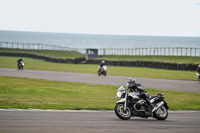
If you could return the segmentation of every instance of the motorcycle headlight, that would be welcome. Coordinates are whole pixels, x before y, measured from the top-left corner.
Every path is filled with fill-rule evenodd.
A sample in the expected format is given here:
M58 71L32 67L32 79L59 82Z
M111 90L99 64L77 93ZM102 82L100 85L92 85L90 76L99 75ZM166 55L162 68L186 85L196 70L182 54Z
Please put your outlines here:
M117 93L117 97L121 98L122 94L123 93L118 91Z
M128 87L130 83L127 83L127 85Z

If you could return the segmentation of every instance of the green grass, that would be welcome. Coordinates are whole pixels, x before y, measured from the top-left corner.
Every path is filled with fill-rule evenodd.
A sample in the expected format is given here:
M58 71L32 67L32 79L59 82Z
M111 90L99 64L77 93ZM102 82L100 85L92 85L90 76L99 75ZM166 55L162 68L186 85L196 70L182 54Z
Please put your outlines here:
M100 85L95 85L80 83L76 83L56 81L49 81L41 79L20 78L12 77L0 76L0 108L10 108L27 109L31 108L38 109L109 109L107 110L113 109L117 100L120 100L113 97L115 97L118 86ZM143 77L153 78L172 79L191 80L195 80L195 72L189 71L182 71L168 70L147 68L131 67L108 66L108 75ZM166 100L171 110L200 110L200 94L196 93L183 92L167 91L151 89L146 89L151 95L155 95L158 93L162 92L166 98ZM41 60L39 60L28 58L23 58L25 65L25 69L36 70L54 71L97 74L97 65L78 64L70 64L52 63ZM200 57L186 57L164 56L103 56L99 59L113 60L142 61L159 61L163 62L186 63L192 63L198 64ZM73 58L85 57L85 55L73 51L69 52L65 51L31 50L5 49L0 48L0 52L13 52L28 53L51 57L56 58L75 59ZM17 61L20 57L8 57L0 56L0 68L13 68L17 69Z
M107 74L110 75L123 76L142 77L152 78L167 79L171 79L190 80L196 80L195 77L196 76L194 71L180 71L172 70L156 69L150 68L130 67L110 66L108 66ZM25 63L24 69L35 70L55 71L65 72L84 73L97 74L98 66L99 65L79 64L72 64L54 63L46 62L46 61L29 58L23 58L23 59ZM18 58L16 57L8 57L0 56L0 68L17 68L17 62Z
M0 76L0 108L9 109L7 108L27 109L31 108L38 109L57 109L61 110L66 109L97 109L110 110L114 109L115 104L118 99L115 99L116 93L119 86L103 85L94 85L81 83L77 83L57 81L50 81L42 79L21 78L13 77ZM171 110L200 110L200 94L196 93L182 92L169 91L150 89L146 89L151 95L155 95L158 93L162 92L166 98L166 100Z
M146 61L163 62L180 63L197 64L199 64L200 57L184 56L128 56L122 55L118 56L114 55L104 55L106 56L102 56L98 59L104 60L108 60L123 61Z
M43 56L55 58L68 59L73 59L83 57L85 57L85 54L82 54L78 52L74 51L65 51L49 50L34 50L18 49L14 49L0 48L0 52L4 52L19 53L23 53L34 54Z

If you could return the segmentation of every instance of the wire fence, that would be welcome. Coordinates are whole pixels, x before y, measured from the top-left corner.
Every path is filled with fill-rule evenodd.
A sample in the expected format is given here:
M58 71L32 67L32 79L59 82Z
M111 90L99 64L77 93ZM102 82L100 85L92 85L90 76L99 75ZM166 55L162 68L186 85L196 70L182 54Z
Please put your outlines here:
M99 48L98 51L98 55L129 55L146 56L150 55L157 56L200 56L200 48L184 47L151 47L149 48ZM52 45L45 44L27 43L6 42L5 42L0 42L0 48L20 49L39 50L54 50L71 51L75 51L79 52L83 54L86 54L86 49L82 48L81 49L77 48L64 47Z
M132 55L145 56L149 55L158 56L200 56L200 48L196 48L180 47L155 47L151 48L151 47L149 48L103 48L99 49L99 54L102 55Z
M4 48L17 49L22 49L37 50L52 50L67 51L75 51L85 54L85 49L72 48L68 47L64 47L53 45L46 44L32 43L24 43L8 42L0 42L0 48Z

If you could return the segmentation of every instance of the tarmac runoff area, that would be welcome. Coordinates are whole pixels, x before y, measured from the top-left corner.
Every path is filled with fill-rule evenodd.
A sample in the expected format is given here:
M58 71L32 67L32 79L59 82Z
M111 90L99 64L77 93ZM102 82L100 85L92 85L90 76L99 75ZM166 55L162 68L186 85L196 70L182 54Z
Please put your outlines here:
M129 120L125 121L120 119L115 115L114 111L96 111L86 110L82 111L72 110L28 110L10 109L6 110L4 109L0 109L0 132L3 133L124 133L122 132L129 133L199 133L200 129L200 111L170 111L167 119L163 121L156 120L155 118L143 118L133 117Z
M0 68L0 75L3 76L23 77L41 79L52 80L59 81L78 82L92 84L112 85L119 86L126 86L126 79L129 77L123 76L115 76L107 75L106 77L102 76L98 76L97 74L90 74L76 73L62 72L48 71L28 70L19 71L16 69L14 69ZM145 78L135 77L136 81L141 84L146 88L158 89L165 90L179 91L190 92L200 93L200 83L197 81L176 80L164 79Z

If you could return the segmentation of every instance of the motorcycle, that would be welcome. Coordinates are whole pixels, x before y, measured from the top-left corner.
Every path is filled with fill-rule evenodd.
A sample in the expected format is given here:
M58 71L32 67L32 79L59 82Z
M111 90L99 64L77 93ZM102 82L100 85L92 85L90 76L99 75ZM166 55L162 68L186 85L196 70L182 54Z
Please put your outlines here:
M122 86L118 89L116 98L121 98L120 100L116 102L115 111L115 113L120 119L124 120L128 120L132 117L140 117L144 118L153 117L157 119L158 120L165 120L168 116L168 110L169 108L167 104L164 100L163 94L161 93L160 93L157 95L152 96L149 98L150 102L154 105L154 108L151 110L149 105L148 105L144 99L140 98L140 97L139 93L135 92L127 92L131 90L129 88L127 89L123 88L123 86Z
M200 83L200 73L198 72L196 72L196 78Z
M104 66L100 68L100 66L98 66L99 70L98 69L98 74L99 76L103 75L106 76L107 72L106 73L107 67L105 64Z
M25 62L21 61L20 62L18 65L18 70L21 70L19 69L23 70L24 63Z

